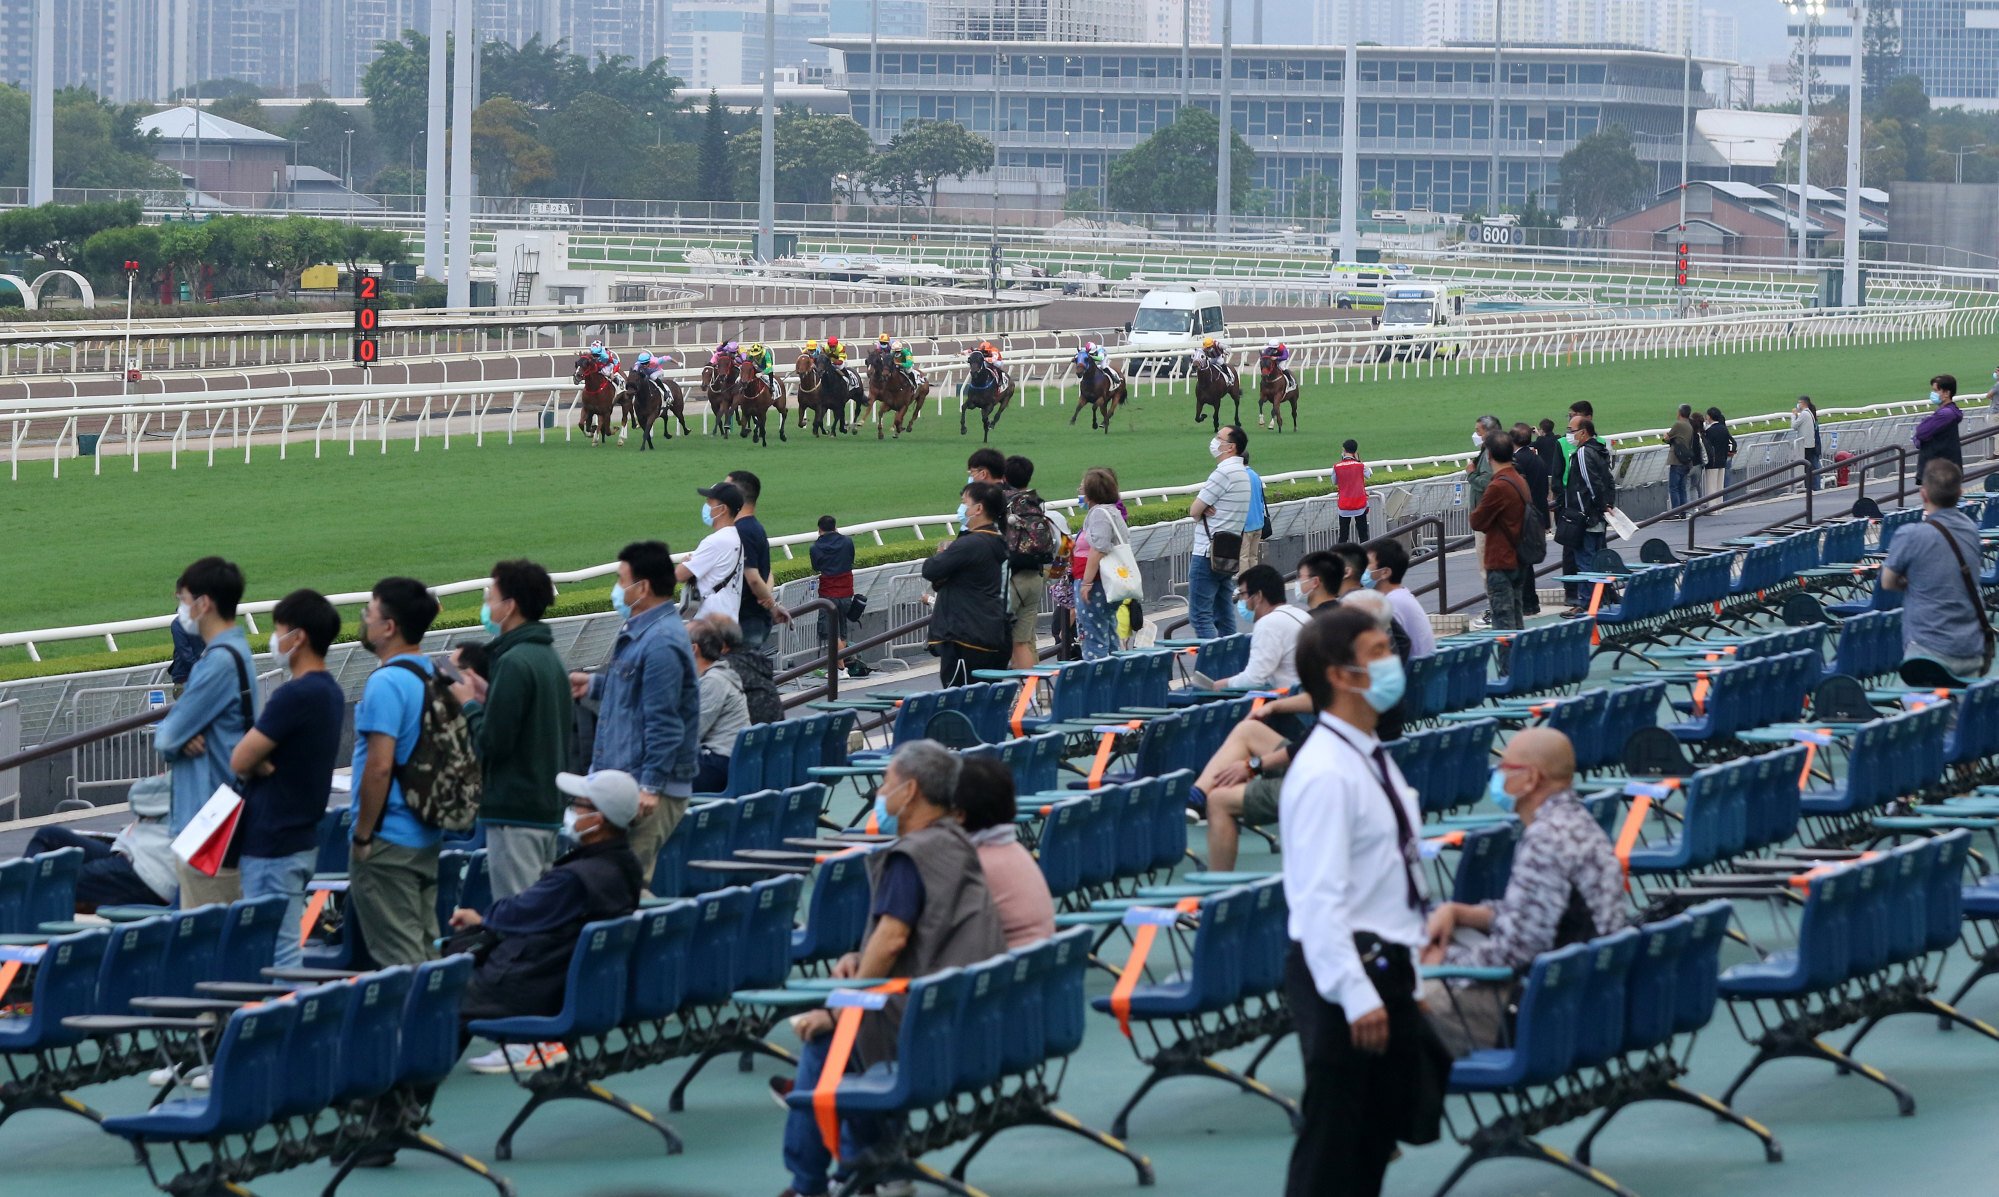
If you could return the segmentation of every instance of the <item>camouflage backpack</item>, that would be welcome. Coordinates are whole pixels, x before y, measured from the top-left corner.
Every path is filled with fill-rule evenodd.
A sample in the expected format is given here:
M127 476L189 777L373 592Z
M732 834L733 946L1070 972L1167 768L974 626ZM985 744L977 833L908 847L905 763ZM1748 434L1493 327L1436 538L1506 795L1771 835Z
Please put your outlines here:
M407 761L394 770L408 808L419 821L446 831L468 831L475 825L482 788L482 771L473 746L469 724L447 680L404 659L389 662L417 676L423 684L423 702L418 740Z

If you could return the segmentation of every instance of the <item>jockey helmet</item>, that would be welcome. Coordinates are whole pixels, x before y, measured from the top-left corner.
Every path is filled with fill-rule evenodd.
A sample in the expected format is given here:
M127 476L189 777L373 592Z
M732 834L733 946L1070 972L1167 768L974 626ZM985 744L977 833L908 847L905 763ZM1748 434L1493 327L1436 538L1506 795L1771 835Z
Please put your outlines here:
M990 341L982 341L977 348L981 352L988 355L994 354L996 352L995 348Z
M752 358L760 358L764 356L766 352L765 346L761 343L754 343L749 346L748 353Z
M816 340L805 343L804 352L809 353L813 353L819 351L820 347L820 343Z
M603 344L599 339L591 342L590 347L593 352L603 348Z
M594 344L590 351L593 358L600 362L608 360L608 351L600 344Z
M892 338L890 334L886 332L878 334L877 343L883 345L891 344Z
M641 351L637 356L635 360L635 364L642 366L650 363L653 359L653 355L648 351Z
M1217 342L1215 338L1211 336L1204 338L1202 345L1202 349L1213 349L1217 347Z
M826 341L826 347L829 349L834 349L839 347L841 343L838 337L829 336Z
M1083 352L1088 353L1093 353L1097 352L1099 348L1095 342L1091 341L1085 341L1082 347Z

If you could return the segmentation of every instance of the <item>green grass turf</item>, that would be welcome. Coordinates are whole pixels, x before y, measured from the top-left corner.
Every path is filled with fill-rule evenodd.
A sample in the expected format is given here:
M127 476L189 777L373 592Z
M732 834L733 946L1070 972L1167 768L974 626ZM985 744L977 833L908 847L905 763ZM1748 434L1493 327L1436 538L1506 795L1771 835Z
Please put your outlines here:
M330 592L363 589L384 574L407 573L433 583L477 577L501 556L530 556L559 571L603 563L632 538L663 537L677 549L690 548L701 533L695 489L737 466L756 470L766 482L761 517L774 536L810 530L822 512L849 522L951 510L965 459L980 441L931 411L902 440L878 443L872 435L816 442L808 434L765 448L701 437L662 443L656 453L552 439L478 448L461 436L447 453L433 437L416 453L407 439L347 456L344 446L279 462L274 446L243 454L185 454L177 471L162 453L143 453L137 475L124 458L107 458L101 477L72 460L56 480L45 463L25 463L19 481L0 486L0 554L9 584L0 588L0 629L15 630L165 614L179 569L203 553L222 553L242 564L254 599L270 599L304 585ZM1801 391L1827 407L1920 396L1931 374L1952 371L1976 390L1991 368L1991 346L1966 336L1921 343L1636 362L1361 383L1309 382L1301 406L1303 433L1251 433L1251 461L1265 474L1330 465L1347 435L1373 460L1462 451L1474 417L1487 411L1512 419L1560 418L1572 399L1590 398L1604 432L1662 425L1682 400L1743 415L1785 410ZM1021 405L1008 412L993 445L1035 459L1042 494L1066 498L1086 467L1109 464L1128 488L1189 483L1205 472L1207 428L1193 426L1191 398L1142 394L1106 436L1069 423L1067 407ZM101 641L45 648L45 655L102 653ZM0 649L0 669L26 663L25 651Z

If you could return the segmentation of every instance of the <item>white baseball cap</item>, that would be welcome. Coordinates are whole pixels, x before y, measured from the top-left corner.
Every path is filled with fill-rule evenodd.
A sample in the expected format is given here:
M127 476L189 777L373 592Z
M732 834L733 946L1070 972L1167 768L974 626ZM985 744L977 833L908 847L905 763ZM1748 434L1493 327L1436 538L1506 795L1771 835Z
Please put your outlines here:
M616 770L605 770L583 775L565 772L557 774L556 783L561 793L586 799L613 825L626 830L636 818L639 810L639 788L635 779L628 773Z

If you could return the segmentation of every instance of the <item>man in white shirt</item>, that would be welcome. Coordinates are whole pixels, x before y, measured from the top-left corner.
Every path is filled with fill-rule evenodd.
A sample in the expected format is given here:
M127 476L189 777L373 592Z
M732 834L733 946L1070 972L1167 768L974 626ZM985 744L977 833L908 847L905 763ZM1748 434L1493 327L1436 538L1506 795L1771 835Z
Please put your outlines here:
M1407 548L1398 540L1384 539L1367 546L1369 570L1363 585L1386 596L1394 613L1394 618L1409 640L1411 661L1435 655L1436 638L1428 615L1421 603L1403 583L1411 562Z
M1251 501L1251 483L1242 457L1247 447L1247 435L1237 426L1223 426L1209 442L1209 452L1217 464L1189 508L1195 523L1188 587L1190 621L1196 637L1204 640L1236 633L1236 613L1232 600L1234 565L1216 568L1212 540L1214 533L1240 537L1244 530Z
M702 597L696 618L720 615L734 621L739 619L744 576L744 553L740 537L734 524L746 501L741 489L731 482L725 482L696 490L704 501L703 522L715 529L701 541L689 559L675 566L677 581L694 584Z
M1424 885L1418 859L1420 816L1414 796L1375 734L1379 714L1399 702L1405 678L1387 633L1363 611L1340 609L1315 617L1298 639L1299 680L1314 701L1317 724L1295 756L1282 787L1283 876L1293 945L1286 965L1286 991L1305 1067L1304 1120L1290 1162L1286 1197L1377 1194L1398 1139L1434 1132L1450 1062L1419 1010L1415 957L1426 942Z
M1286 603L1284 577L1271 565L1257 565L1243 572L1238 581L1238 616L1246 615L1253 623L1249 656L1244 670L1234 676L1214 681L1212 688L1249 689L1290 689L1299 683L1295 660L1295 647L1299 632L1310 618L1306 611Z

